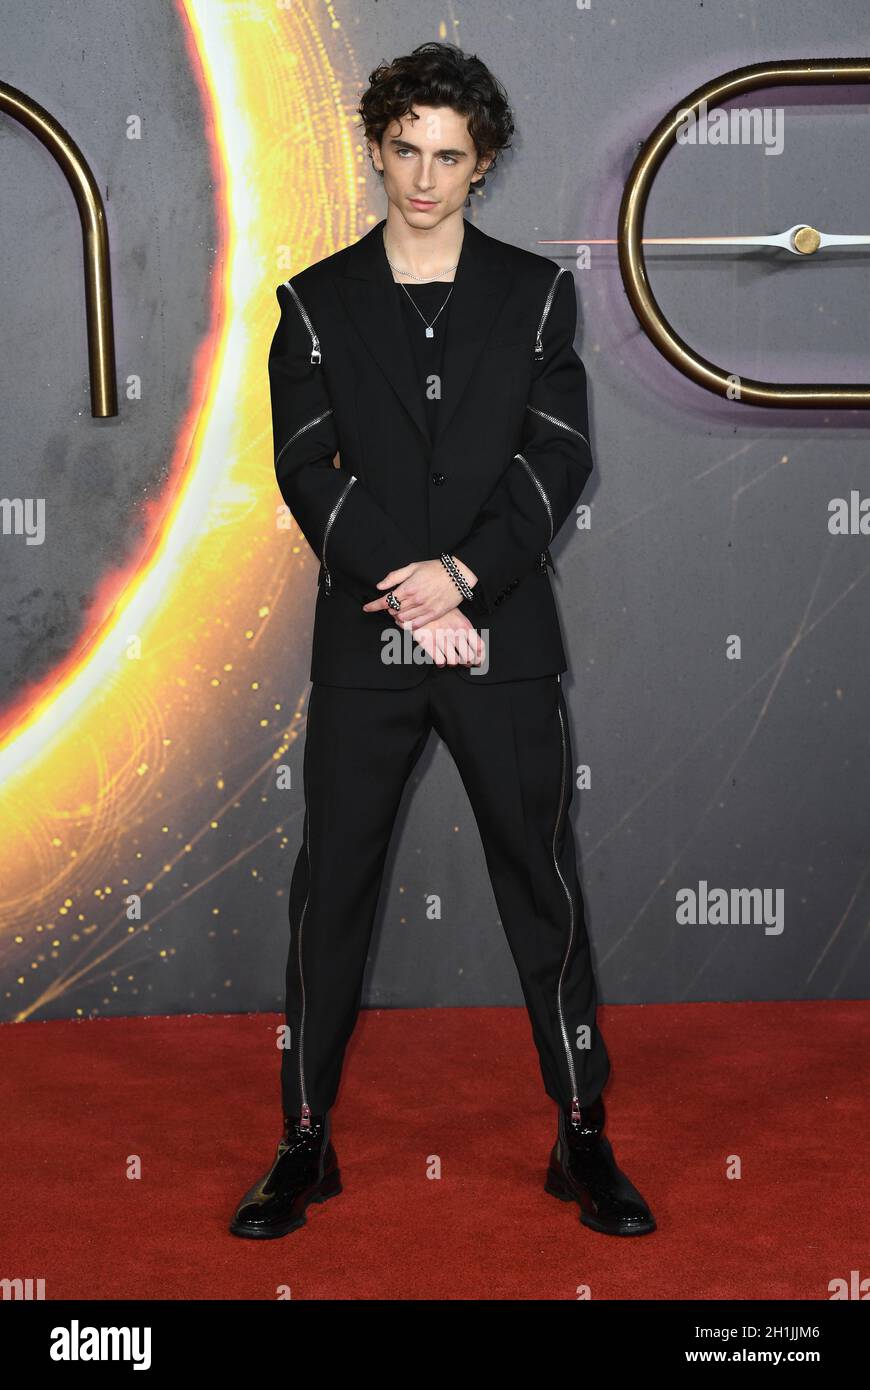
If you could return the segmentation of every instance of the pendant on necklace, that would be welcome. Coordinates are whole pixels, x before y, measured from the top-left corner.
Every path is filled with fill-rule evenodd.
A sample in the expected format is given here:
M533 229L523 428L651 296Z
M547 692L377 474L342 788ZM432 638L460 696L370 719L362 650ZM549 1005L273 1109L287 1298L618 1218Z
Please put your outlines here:
M427 326L425 332L425 336L430 339L434 338L434 330L431 326Z

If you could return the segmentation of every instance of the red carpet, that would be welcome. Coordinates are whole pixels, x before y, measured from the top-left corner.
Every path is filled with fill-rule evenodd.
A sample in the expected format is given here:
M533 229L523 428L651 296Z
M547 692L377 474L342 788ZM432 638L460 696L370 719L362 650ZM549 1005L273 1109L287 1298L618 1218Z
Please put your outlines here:
M289 1284L293 1299L575 1300L582 1285L597 1299L828 1299L830 1280L868 1274L868 1075L870 1012L863 1001L604 1006L599 1014L614 1068L605 1096L608 1134L619 1162L650 1203L660 1227L654 1234L625 1241L582 1228L576 1208L542 1191L557 1110L543 1090L524 1009L364 1010L350 1048L332 1126L346 1190L329 1203L309 1208L307 1226L282 1239L258 1243L231 1237L225 1227L239 1198L271 1163L280 1130L276 1015L232 1015L31 1023L0 1026L3 1099L1 1277L46 1278L46 1299L267 1299ZM142 1157L141 1180L126 1177L128 1155ZM441 1179L426 1177L432 1154L441 1158ZM735 1155L743 1168L739 1181L726 1176Z

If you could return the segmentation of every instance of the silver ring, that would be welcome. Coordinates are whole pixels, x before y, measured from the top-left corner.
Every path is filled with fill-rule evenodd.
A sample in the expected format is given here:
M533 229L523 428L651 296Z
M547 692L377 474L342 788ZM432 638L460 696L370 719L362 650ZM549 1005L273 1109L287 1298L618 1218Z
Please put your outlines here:
M401 600L396 597L393 591L389 591L386 597L387 606L394 611L399 611L401 606Z

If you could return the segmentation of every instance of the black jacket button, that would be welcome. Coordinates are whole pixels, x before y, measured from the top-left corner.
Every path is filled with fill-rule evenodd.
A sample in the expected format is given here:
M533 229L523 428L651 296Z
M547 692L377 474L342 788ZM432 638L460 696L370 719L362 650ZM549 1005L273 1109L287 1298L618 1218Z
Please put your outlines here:
M445 474L438 472L431 473L431 480L434 485L439 486L445 482Z

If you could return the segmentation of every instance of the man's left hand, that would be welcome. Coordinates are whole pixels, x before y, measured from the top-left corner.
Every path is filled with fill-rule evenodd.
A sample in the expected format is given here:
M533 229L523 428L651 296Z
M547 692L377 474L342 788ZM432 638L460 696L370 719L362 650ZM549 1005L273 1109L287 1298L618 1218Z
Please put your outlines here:
M384 596L363 605L363 611L374 612L385 610L400 624L414 629L437 620L456 607L461 598L458 590L439 558L413 563L390 572L376 586L385 591ZM460 571L472 587L476 582L476 575L456 557L454 558ZM397 612L387 604L386 593L391 591L402 605Z

